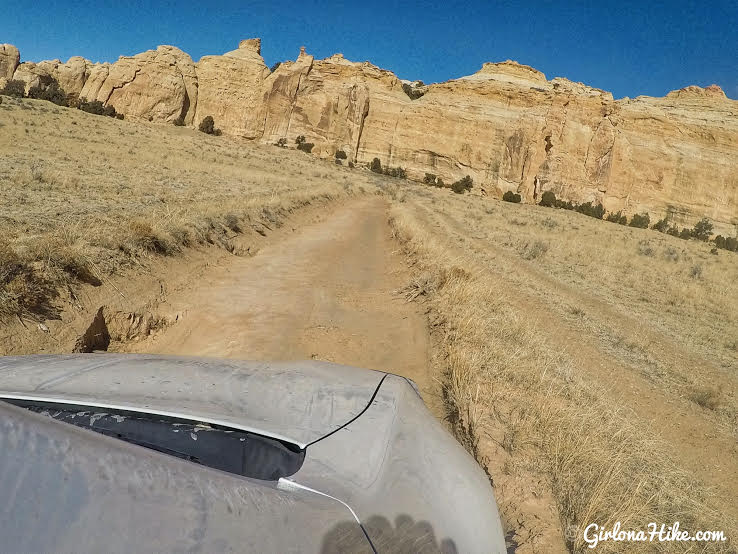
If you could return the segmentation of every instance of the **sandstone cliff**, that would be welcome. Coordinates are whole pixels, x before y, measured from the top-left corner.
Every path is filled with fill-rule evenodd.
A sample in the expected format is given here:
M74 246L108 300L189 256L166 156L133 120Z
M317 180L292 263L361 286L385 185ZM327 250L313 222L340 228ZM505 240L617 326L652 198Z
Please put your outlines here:
M55 77L66 91L109 104L126 116L162 122L180 120L193 127L209 114L225 134L272 143L284 137L290 145L299 134L314 144L313 154L331 158L338 149L347 153L349 161L367 163L377 156L385 166L404 167L411 179L422 180L427 171L449 183L469 174L477 187L497 196L508 190L519 192L527 202L537 201L544 190L552 190L560 197L575 201L601 201L609 211L646 212L657 218L669 212L678 224L687 225L706 215L717 223L717 230L731 233L738 220L738 103L725 97L720 87L688 87L659 98L614 99L609 93L561 78L548 80L542 72L515 62L487 63L474 75L417 88L412 100L396 76L367 62L352 63L339 54L317 61L302 49L295 62L284 62L272 73L261 58L259 38L242 41L236 50L217 56L205 56L196 63L176 47L165 46L108 64L93 64L85 59L21 64L14 46L0 45L0 78L22 78L30 87L41 74Z
M20 57L19 51L15 46L8 44L0 44L0 86L4 86L6 81L12 79L15 71L19 63Z

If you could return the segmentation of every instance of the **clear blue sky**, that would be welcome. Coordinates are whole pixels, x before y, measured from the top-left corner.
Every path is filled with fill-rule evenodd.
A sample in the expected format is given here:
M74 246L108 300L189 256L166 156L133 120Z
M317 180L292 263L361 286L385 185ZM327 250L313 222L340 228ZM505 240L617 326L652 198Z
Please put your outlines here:
M616 98L644 94L658 96L691 84L705 86L717 82L731 98L738 98L738 4L736 0L671 1L563 2L435 2L422 6L409 2L326 2L275 0L267 2L229 1L88 1L70 2L39 0L21 3L1 0L0 43L9 42L20 48L22 60L35 61L81 55L94 61L115 61L119 55L130 55L164 44L179 46L196 60L207 54L219 54L236 48L242 38L262 37L262 53L267 64L296 57L301 44L309 53L322 58L339 51L354 62L368 60L405 78L436 82L471 74L486 61L515 60L543 71L549 79L559 75L613 92Z

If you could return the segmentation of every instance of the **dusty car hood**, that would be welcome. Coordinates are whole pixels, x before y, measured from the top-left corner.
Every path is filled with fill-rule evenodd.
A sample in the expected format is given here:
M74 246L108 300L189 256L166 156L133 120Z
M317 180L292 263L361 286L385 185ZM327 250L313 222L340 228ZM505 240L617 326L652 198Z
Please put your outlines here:
M83 355L0 357L0 398L26 398L148 412L194 419L262 434L292 443L302 448L343 426L361 413L369 404L385 373L314 361L268 363L149 355L81 354Z

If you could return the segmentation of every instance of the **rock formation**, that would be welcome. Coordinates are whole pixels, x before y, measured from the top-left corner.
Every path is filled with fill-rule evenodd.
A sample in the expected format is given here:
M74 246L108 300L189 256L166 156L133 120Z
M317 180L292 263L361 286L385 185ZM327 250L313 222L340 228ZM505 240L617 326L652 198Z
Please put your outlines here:
M261 39L242 40L238 49L219 56L205 56L196 65L198 88L198 100L194 119L197 124L208 115L212 116L223 133L253 139L262 137L263 119L259 119L258 114L262 107L262 88L269 71L260 54Z
M547 79L542 72L515 62L487 63L474 75L428 86L400 81L396 76L369 63L352 63L339 54L317 61L302 49L296 61L283 63L272 73L263 62L260 39L242 40L237 50L218 56L205 56L196 63L175 47L165 46L108 64L93 64L83 59L21 64L15 47L0 45L0 78L21 78L30 86L39 75L52 75L67 92L108 103L128 117L168 123L178 119L193 127L210 114L224 134L272 143L284 137L290 145L298 135L304 135L317 156L330 157L342 149L352 162L367 163L377 156L384 166L403 167L411 179L421 180L429 172L449 183L470 174L475 184L499 195L508 190L519 192L527 203L537 201L546 189L567 200L602 202L608 210L631 214L646 211L659 218L668 212L679 225L688 225L705 215L713 220L718 231L732 233L738 218L738 101L731 100L715 85L705 88L690 86L659 98L643 97L615 100L610 93L562 78Z
M19 63L20 59L19 51L15 46L8 44L0 44L0 86L4 86L7 81L13 78L14 73Z

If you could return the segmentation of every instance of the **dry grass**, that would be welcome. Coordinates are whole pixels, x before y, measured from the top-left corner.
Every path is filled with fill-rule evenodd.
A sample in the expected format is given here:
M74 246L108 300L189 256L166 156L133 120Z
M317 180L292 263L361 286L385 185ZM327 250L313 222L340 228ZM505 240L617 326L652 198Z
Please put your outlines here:
M629 361L634 371L648 373L665 384L677 384L672 391L677 402L690 401L709 410L708 423L735 437L734 403L726 407L714 389L700 386L704 368L694 368L694 380L683 374L690 368L664 361L657 376L640 365L660 356L651 336L641 336L632 318L645 323L657 334L682 341L693 354L706 356L710 362L734 369L735 351L710 352L735 340L738 297L735 275L738 257L726 252L718 258L703 252L705 245L685 242L652 232L629 229L558 210L501 203L477 197L452 195L413 187L407 191L407 202L393 206L393 229L417 267L406 297L427 302L435 330L435 358L443 375L448 416L460 439L488 470L495 484L504 521L521 547L527 540L534 551L546 551L554 534L530 529L543 526L529 499L514 498L526 486L515 483L544 481L555 502L568 549L587 551L581 532L592 521L609 528L619 520L624 529L645 528L648 522L680 523L686 530L719 529L735 536L736 528L725 493L720 496L674 454L675 446L603 384L580 357L555 341L561 328L571 324L574 333L607 360L615 348L605 336L612 330L608 313L632 332L622 339L638 352ZM602 542L597 551L685 551L679 543L647 544ZM701 543L698 551L730 551L725 543ZM698 260L702 268L701 279L693 280L691 269Z
M295 151L259 146L243 141L209 136L186 128L121 121L60 107L41 101L4 98L0 110L0 205L4 206L0 218L2 269L0 276L0 316L42 319L55 316L54 291L79 282L98 284L108 276L143 265L150 256L173 255L188 247L211 244L234 251L233 236L245 232L265 233L279 225L290 211L311 202L339 197L368 184L366 176L328 162L322 163Z

